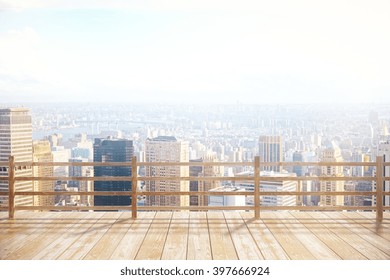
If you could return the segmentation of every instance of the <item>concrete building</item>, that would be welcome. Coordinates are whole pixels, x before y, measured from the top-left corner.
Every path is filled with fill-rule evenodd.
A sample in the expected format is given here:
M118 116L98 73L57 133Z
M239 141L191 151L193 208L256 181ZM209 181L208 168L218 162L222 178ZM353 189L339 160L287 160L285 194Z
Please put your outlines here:
M343 174L343 166L321 166L321 176L340 177L341 181L326 181L320 180L320 191L325 192L337 191L338 192L344 191L344 181L342 180ZM342 158L340 149L333 143L333 146L327 148L323 150L321 160L323 162L343 162L343 158ZM344 206L344 196L338 196L322 195L320 197L319 206Z
M208 202L208 206L227 206L225 207L234 206L245 206L246 204L245 200L245 196L241 195L224 195L220 194L222 195L210 195L207 200ZM219 186L221 187L214 188L209 190L209 191L216 192L233 192L244 191L246 190L238 187L226 186ZM240 211L244 211L242 210L237 210Z
M53 147L52 148L53 162L68 162L71 157L71 154L69 149L65 149L64 146L55 146ZM54 176L63 177L67 177L69 174L69 167L67 166L54 166L53 173L54 171Z
M32 162L33 158L32 124L32 121L29 109L23 108L7 108L5 109L0 109L0 162L8 162L11 155L14 156L16 162ZM15 201L15 206L33 206L33 196L16 196ZM17 181L15 184L15 191L33 191L33 183L30 181ZM33 176L33 171L31 166L18 166L15 171L15 176ZM0 191L8 191L9 188L8 181L0 181ZM8 196L0 196L0 206L8 206ZM9 172L7 167L0 167L0 176L8 176Z
M53 162L53 156L51 152L50 142L46 140L40 141L33 141L33 162L44 162L48 163ZM34 166L33 169L34 177L52 177L54 173L53 172L53 166ZM42 192L47 191L54 191L54 187L55 183L54 181L34 181L33 183L34 187L34 191ZM54 206L54 196L43 195L45 196L34 196L34 206Z
M280 136L260 136L259 139L259 153L260 159L263 163L282 162L283 160L283 152L282 137ZM280 172L281 170L279 166L263 166L261 170Z
M145 145L145 162L189 162L189 147L188 142L182 142L171 136L160 136L152 139L147 139ZM157 180L153 181L145 181L145 187L146 191L176 191L189 191L189 181L183 180ZM145 172L147 177L151 177L155 176L160 177L168 177L172 176L181 177L189 177L189 166L146 166ZM164 196L146 196L146 206L189 206L189 196Z
M297 175L294 173L281 172L265 171L261 171L259 176L274 177L280 177L280 179L273 181L267 181L263 179L260 179L260 191L297 191L298 185L298 181L284 180L283 177L294 177ZM296 206L298 202L297 196L274 196L260 196L260 206ZM239 181L235 185L246 190L253 192L254 188L254 181L247 182ZM254 205L254 200L253 196L248 196L246 200L246 204L250 206ZM253 176L253 171L243 172L236 175L238 176Z

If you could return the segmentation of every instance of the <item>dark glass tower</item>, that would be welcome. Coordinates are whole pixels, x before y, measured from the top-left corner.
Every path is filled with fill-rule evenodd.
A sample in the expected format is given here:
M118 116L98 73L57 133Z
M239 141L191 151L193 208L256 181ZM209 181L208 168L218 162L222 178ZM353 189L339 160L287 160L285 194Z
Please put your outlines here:
M133 143L131 140L121 139L100 139L96 138L94 144L94 162L131 162L134 151ZM132 187L131 180L127 181L95 181L94 186L94 191L131 191ZM132 174L130 166L126 167L120 166L94 166L94 177L105 176L131 176ZM131 196L94 196L94 206L126 206L131 205Z

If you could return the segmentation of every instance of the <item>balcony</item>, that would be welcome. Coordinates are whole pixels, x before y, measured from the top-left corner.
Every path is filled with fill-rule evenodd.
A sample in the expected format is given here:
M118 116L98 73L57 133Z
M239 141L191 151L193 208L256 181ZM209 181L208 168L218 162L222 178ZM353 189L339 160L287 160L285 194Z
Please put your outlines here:
M37 163L15 162L11 157L9 162L3 164L9 169L9 175L0 179L9 181L9 190L0 194L8 197L8 207L1 207L0 218L0 259L73 259L158 260L162 259L179 260L255 260L306 259L390 260L390 207L383 205L384 197L390 195L388 191L383 190L384 185L390 178L384 176L384 168L389 165L380 156L374 163L326 163L322 162L310 163L280 163L266 164L285 166L297 165L320 166L338 165L347 166L375 166L377 171L374 177L331 177L325 176L283 177L283 180L302 181L309 180L338 181L342 180L369 181L376 182L376 191L358 192L354 191L332 192L309 191L269 192L254 188L252 192L168 192L163 195L250 195L254 197L254 206L189 206L181 207L137 206L137 196L157 195L162 193L139 191L135 188L130 192L63 192L66 195L123 195L133 197L131 206L64 206L60 207L48 206L15 206L15 196L54 195L62 192L29 192L15 190L15 182L19 181L90 180L106 180L131 181L134 187L138 181L157 180L170 180L205 181L210 180L233 181L252 181L255 186L259 186L261 181L281 180L280 178L260 176L260 161L257 156L253 162L239 163L192 162L188 163L149 163L137 162L135 158L130 163ZM111 165L127 166L132 169L134 176L128 177L16 177L14 171L18 166L43 166L41 165L82 166ZM249 166L254 169L253 176L229 177L145 177L137 176L137 168L141 166L197 166L199 165ZM261 206L261 196L279 196L277 195L303 196L307 195L346 196L373 196L376 201L376 206ZM122 210L117 213L110 210Z

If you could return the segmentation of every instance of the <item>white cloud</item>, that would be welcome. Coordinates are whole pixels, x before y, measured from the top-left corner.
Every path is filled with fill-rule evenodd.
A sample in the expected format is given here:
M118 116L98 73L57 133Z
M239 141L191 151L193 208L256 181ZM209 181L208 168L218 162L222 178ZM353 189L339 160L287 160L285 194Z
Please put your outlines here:
M205 1L160 0L150 1L56 0L44 1L0 0L0 8L30 9L52 8L65 9L67 22L78 23L82 26L85 38L78 33L77 24L64 26L64 21L52 22L65 34L48 30L41 22L35 30L34 17L27 17L33 27L14 29L0 35L0 88L5 92L19 92L35 94L42 97L54 92L70 99L84 98L90 99L101 93L105 96L121 96L125 93L129 99L161 95L170 100L198 97L203 99L240 98L254 100L293 100L297 97L306 97L311 100L322 99L315 94L346 100L355 99L364 100L389 89L390 63L390 35L388 31L390 24L390 2L378 1L362 1L330 0L322 3L304 0L290 1L281 0L269 1ZM82 22L83 18L72 13L75 8L125 8L142 16L159 12L156 21L147 18L132 26L124 27L117 23L107 26L103 13L99 13L102 24L107 29L107 33L99 33L98 28ZM175 11L172 22L162 22L163 26L158 25L165 11ZM109 38L100 38L98 34L107 34ZM130 28L139 28L138 33ZM45 15L51 11L45 9ZM40 35L37 30L44 31Z

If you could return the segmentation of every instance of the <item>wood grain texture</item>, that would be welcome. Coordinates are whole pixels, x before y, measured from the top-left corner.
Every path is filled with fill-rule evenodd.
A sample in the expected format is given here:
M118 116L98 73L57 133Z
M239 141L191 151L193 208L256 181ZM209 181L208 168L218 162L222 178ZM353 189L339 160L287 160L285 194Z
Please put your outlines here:
M210 241L212 248L212 255L214 260L234 260L238 259L237 253L224 217L223 212L208 212L207 214L208 220L210 237Z
M285 260L289 259L289 257L272 233L264 223L261 219L257 219L253 218L253 213L244 212L240 213L246 225L247 226L252 237L256 242L261 252L265 259L270 260Z
M190 212L189 232L188 241L187 260L211 260L212 258L211 246L209 233L207 216L205 212Z
M347 212L261 212L261 219L254 219L254 212L168 212L139 212L138 219L132 219L132 212L18 212L15 219L8 219L8 212L0 212L0 259L18 259L25 260L42 259L49 260L53 259L74 260L90 259L131 260L158 260L162 259L181 260L230 260L243 259L261 260L306 259L389 260L389 233L390 213L384 212L383 223L377 224L374 213Z
M161 259L165 244L172 217L172 212L157 212L154 219L152 224L148 231L144 240L136 257L137 260L159 260Z

